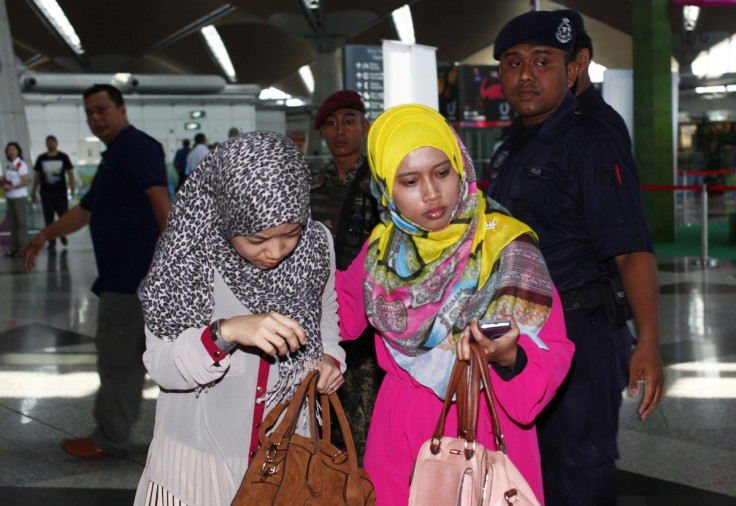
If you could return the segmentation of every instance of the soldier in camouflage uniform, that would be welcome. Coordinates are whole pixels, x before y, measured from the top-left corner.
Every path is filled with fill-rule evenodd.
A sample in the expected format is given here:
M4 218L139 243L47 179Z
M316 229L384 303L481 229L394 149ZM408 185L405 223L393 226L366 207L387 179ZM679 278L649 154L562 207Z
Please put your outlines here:
M376 203L370 192L370 173L367 160L362 153L363 140L367 135L369 124L364 118L365 109L360 95L354 91L342 90L328 97L319 109L314 126L320 133L332 155L331 163L313 172L311 200L312 218L325 224L331 231L335 244L337 269L345 269L359 253L362 246L377 221ZM345 381L338 394L350 425L361 467L368 428L382 374L375 357L373 333L370 329L357 340L342 342L347 354Z

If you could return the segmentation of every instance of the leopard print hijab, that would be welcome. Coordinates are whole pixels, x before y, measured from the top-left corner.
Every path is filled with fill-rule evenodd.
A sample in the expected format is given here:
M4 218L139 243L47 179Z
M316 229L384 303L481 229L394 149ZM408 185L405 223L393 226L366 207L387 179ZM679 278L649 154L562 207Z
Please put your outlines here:
M320 329L322 292L329 274L328 242L324 230L311 220L309 205L310 173L305 159L298 147L287 137L273 132L253 132L218 146L194 170L177 194L168 218L168 227L162 234L149 272L142 287L142 298L145 321L148 328L161 339L174 340L186 329L211 324L214 305L213 292L215 270L219 273L240 302L254 314L274 311L299 321L307 334L307 345L279 359L279 383L262 398L267 403L285 401L293 395L305 372L316 368L323 352ZM304 227L296 249L275 268L268 270L259 269L240 256L231 244L230 238L254 233L286 223L301 223Z

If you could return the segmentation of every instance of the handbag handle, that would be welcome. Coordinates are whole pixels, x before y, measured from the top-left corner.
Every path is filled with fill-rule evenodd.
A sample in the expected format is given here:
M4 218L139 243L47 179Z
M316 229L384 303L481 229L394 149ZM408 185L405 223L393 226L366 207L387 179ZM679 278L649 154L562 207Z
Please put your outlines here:
M316 400L319 396L322 410L323 438L327 443L331 442L331 428L330 405L332 405L342 432L346 448L346 453L341 451L332 456L335 463L342 463L341 455L347 458L351 473L358 473L358 465L354 442L347 419L336 393L327 395L317 393L317 384L319 377L319 371L311 371L305 378L290 401L276 405L268 414L261 426L259 433L259 440L262 446L278 444L285 439L289 439L295 434L297 422L303 406L306 404L309 413L311 437L314 442L314 455L319 453L319 436L317 428ZM279 419L285 409L286 413L281 422L269 437L268 433Z
M470 343L471 357L469 361L456 360L453 366L441 414L437 423L430 448L433 454L439 453L441 441L444 431L445 421L454 396L456 400L458 419L458 437L466 439L465 455L467 460L473 457L476 438L479 398L482 385L491 415L494 438L496 449L506 453L506 447L504 438L493 401L492 387L485 354L479 344Z
M358 467L357 455L354 442L347 419L336 392L328 395L321 393L322 401L323 429L323 437L329 444L331 435L330 416L329 406L332 405L336 415L343 437L346 448L345 452L340 451L333 457L333 461L337 459L341 453L347 456L351 473L358 473Z
M319 371L311 371L305 377L290 401L278 404L269 412L266 418L262 423L261 429L259 432L259 442L264 446L268 444L272 441L280 441L284 439L288 439L296 432L296 425L303 406L306 402L310 415L310 430L314 433L316 428L314 402L315 396L317 395L316 388L317 382L319 375ZM282 421L269 437L267 433L276 423L285 409L286 411ZM315 440L315 454L318 450L317 443Z
M471 350L474 354L476 360L484 388L485 396L490 412L492 420L494 438L494 442L497 450L502 451L505 455L507 452L507 448L505 440L494 404L493 400L494 394L491 382L487 360L484 352L480 345L476 344L471 344ZM474 397L477 401L478 396ZM477 412L476 414L476 423L477 421Z

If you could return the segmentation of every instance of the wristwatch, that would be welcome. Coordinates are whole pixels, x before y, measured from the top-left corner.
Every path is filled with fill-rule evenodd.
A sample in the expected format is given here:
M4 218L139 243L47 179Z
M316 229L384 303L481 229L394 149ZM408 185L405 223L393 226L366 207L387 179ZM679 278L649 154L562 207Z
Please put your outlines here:
M225 341L222 337L221 328L221 323L224 319L218 319L210 325L210 336L212 340L219 350L213 354L215 358L219 359L222 355L227 353L231 351L237 344L236 342L229 342Z

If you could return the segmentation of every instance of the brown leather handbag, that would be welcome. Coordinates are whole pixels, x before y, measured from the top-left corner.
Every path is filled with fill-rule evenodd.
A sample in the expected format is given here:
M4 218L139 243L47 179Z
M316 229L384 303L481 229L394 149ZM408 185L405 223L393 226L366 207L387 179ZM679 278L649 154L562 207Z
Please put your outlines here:
M467 362L456 360L452 372L442 412L432 438L422 445L412 473L409 506L508 506L525 505L536 506L540 504L529 485L515 466L506 456L506 446L492 399L492 389L485 355L479 345L471 344L472 358ZM476 439L478 412L481 383L491 413L496 451L485 448ZM458 438L443 436L445 420L454 396L456 398L458 419Z
M375 491L367 473L358 466L352 435L342 408L336 394L326 395L317 393L318 371L313 371L306 376L291 401L277 405L268 414L259 431L260 448L244 477L232 506L275 505L291 506L298 504L321 505L375 505ZM331 444L330 404L334 410L347 447L344 451ZM297 424L305 407L311 437L296 434ZM318 427L317 399L321 408L322 428ZM276 424L285 410L285 415L272 434L267 434Z

